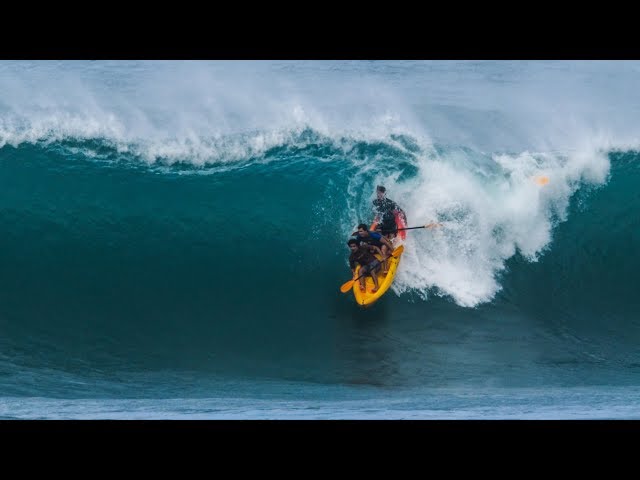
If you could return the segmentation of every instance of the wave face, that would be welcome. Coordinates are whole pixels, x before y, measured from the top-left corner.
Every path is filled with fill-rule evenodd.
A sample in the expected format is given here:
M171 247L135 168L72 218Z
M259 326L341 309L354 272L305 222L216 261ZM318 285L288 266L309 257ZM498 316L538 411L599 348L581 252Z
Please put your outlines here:
M636 187L640 181L637 113L640 95L633 86L640 69L638 62L396 62L5 62L0 65L0 181L3 194L0 245L0 384L7 397L134 397L143 395L171 398L195 381L191 396L211 396L230 381L241 381L248 396L269 390L270 381L413 388L477 385L530 387L540 385L637 384L640 303L635 292L640 270ZM355 224L372 220L371 203L378 183L405 209L411 227L437 221L442 227L410 231L393 291L366 313L337 290L349 277L346 241Z

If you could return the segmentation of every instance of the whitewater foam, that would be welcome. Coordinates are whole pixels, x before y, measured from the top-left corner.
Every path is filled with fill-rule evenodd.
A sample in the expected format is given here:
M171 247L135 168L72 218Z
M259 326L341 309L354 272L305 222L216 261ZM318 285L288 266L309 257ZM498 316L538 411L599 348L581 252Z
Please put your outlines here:
M413 226L436 221L443 223L443 227L412 231L408 237L403 269L399 271L395 287L397 294L412 289L425 299L429 292L450 297L461 306L472 307L491 300L500 289L499 276L504 269L506 260L517 254L535 263L552 241L553 227L565 219L571 197L582 184L602 185L606 180L610 165L604 152L578 152L565 156L540 153L500 154L486 158L486 166L478 171L481 164L471 158L468 168L461 168L460 151L455 151L451 161L446 152L440 156L418 158L419 173L416 178L403 184L391 183L388 187L394 197L405 209ZM541 185L534 180L539 176L546 176L550 182Z

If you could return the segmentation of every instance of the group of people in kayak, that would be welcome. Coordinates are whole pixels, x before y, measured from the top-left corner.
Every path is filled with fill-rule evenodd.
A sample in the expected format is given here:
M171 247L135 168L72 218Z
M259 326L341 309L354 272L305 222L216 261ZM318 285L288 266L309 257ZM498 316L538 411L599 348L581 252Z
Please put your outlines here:
M352 234L352 238L346 243L351 251L349 261L355 280L357 265L360 265L360 289L364 293L366 275L370 275L374 283L374 288L370 293L374 293L379 289L378 278L378 273L381 267L385 275L388 271L388 259L394 249L392 242L397 233L396 215L402 215L406 225L406 216L403 210L393 200L386 198L386 190L384 186L377 186L376 192L377 198L372 201L375 215L374 221L375 231L371 231L367 225L363 223L357 226L357 231ZM379 254L383 260L379 261L374 255Z

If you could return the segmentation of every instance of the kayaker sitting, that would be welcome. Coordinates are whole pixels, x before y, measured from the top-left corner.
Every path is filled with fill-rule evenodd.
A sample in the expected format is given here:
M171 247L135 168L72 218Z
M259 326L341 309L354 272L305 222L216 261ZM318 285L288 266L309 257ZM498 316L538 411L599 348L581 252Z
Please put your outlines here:
M377 273L381 266L380 262L374 255L374 253L382 254L380 249L376 246L358 242L356 239L350 239L347 243L351 251L349 259L350 266L352 270L354 280L356 277L356 264L360 264L360 289L363 294L366 290L365 282L367 274L370 275L374 283L374 289L371 290L371 293L376 293L379 287Z
M397 203L390 199L386 198L386 188L380 184L376 189L377 198L372 201L375 216L374 221L377 225L376 230L378 230L389 239L393 239L397 233L397 226L395 217L396 213L400 214L403 218L405 224L407 223L405 212L401 209Z
M383 272L385 275L388 271L388 264L387 257L393 252L394 248L390 240L378 232L370 232L366 224L362 223L357 226L357 232L353 233L357 241L366 243L373 246L377 247L381 250L381 254L384 259L383 264Z

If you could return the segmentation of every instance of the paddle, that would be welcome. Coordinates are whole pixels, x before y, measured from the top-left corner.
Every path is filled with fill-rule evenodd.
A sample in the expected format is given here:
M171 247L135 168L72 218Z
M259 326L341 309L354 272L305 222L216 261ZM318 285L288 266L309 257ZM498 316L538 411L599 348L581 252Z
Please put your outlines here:
M367 273L364 274L343 284L340 289L342 293L345 293L351 289L354 283L354 282L367 275L369 274ZM401 245L395 249L387 258L398 255L403 252L405 246Z
M421 226L404 228L400 228L394 231L399 231L416 229L427 228L431 228L443 226L441 223L432 223L425 225ZM395 232L390 230L388 231L382 230L382 233L392 233Z
M432 228L436 227L443 226L442 224L438 223L429 223L431 224L426 224L428 225L414 227L402 228L397 229L397 231L408 230L424 228Z
M440 223L433 223L433 222L426 225L413 227L404 228L400 228L394 231L390 230L383 230L380 232L385 233L392 233L396 231L411 230L413 229L430 228L440 227L444 225ZM352 235L356 235L357 231L352 233Z

